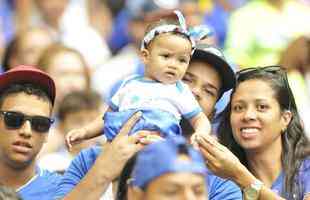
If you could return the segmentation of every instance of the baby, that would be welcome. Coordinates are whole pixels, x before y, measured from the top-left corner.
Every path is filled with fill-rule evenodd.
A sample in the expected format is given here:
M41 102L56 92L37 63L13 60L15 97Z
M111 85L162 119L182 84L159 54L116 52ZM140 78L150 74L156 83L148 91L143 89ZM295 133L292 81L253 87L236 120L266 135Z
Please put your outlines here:
M179 21L164 19L150 25L147 30L141 45L141 58L145 66L145 71L143 76L135 75L124 80L120 87L111 99L109 110L104 114L103 123L101 117L83 128L69 132L66 139L69 147L73 144L83 140L98 136L103 131L109 141L113 139L119 131L122 126L134 113L138 111L142 112L142 116L136 124L129 134L135 133L140 130L148 130L160 133L160 137L168 137L182 134L179 123L182 116L189 120L195 131L192 137L192 142L195 144L194 138L200 134L209 134L211 130L210 122L201 109L187 85L181 81L188 67L195 44L195 43L186 27L185 20L180 11L174 11Z

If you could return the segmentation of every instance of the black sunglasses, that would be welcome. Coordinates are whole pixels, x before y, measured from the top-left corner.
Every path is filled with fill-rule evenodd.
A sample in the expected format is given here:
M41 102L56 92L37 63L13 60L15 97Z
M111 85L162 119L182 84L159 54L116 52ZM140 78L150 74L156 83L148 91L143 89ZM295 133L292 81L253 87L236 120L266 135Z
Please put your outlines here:
M236 72L236 77L237 83L245 79L248 75L262 72L266 73L270 73L274 74L279 75L284 83L289 96L289 111L291 108L292 103L296 108L296 106L293 94L291 89L290 88L287 76L286 70L284 69L280 66L275 65L273 66L260 67L248 68L244 69Z
M29 116L24 114L20 112L8 111L0 111L0 114L3 115L4 119L4 122L7 128L16 129L20 128L24 123L28 119L31 124L32 131L33 130L37 132L44 133L48 132L51 126L51 125L54 121L54 120L47 117L41 116Z

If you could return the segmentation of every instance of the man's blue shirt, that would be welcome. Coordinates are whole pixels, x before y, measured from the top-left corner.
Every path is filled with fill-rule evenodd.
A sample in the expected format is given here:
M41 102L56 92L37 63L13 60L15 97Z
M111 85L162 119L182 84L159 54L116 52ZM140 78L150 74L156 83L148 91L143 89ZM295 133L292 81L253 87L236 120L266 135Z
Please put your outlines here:
M82 179L87 173L93 165L96 159L99 155L101 151L101 147L92 147L82 151L72 162L67 170L63 176L56 193L55 199L61 199L71 191ZM208 192L210 200L242 200L242 195L240 189L232 182L228 180L222 179L213 175L211 172L208 172L207 180L208 184Z
M34 177L27 183L19 189L17 190L18 194L22 197L23 200L52 200L54 195L57 189L57 185L58 185L61 179L60 175L54 172L50 172L46 170L38 168L37 171L36 176Z

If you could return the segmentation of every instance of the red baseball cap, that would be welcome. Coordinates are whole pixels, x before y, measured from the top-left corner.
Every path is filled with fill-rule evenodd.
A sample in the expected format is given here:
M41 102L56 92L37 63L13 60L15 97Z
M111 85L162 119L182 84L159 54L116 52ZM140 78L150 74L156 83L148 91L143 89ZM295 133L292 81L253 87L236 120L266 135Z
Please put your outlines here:
M0 93L7 88L12 84L23 83L29 83L41 86L45 91L50 98L53 105L54 105L55 98L56 94L56 89L54 81L48 74L33 66L29 66L22 65L15 67L0 75Z

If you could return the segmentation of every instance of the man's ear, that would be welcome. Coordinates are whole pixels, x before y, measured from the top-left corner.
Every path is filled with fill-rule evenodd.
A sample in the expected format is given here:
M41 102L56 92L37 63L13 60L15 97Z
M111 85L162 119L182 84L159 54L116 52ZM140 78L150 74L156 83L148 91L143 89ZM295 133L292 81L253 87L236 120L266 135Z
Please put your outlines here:
M142 49L140 52L142 63L143 61L144 65L147 65L149 58L150 54L148 50L146 49Z
M128 200L143 200L144 194L144 193L140 188L136 187L128 186L128 190L127 197Z

